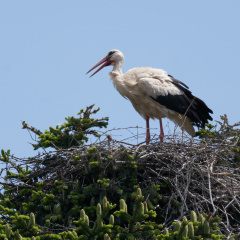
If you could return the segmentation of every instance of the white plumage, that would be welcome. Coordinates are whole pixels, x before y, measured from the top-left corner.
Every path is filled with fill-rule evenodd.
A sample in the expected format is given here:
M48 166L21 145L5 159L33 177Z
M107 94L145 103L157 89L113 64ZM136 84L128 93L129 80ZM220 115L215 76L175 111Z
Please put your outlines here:
M162 125L162 121L161 119L166 117L173 121L192 136L195 136L195 131L193 125L200 127L204 127L205 123L212 119L209 113L212 113L212 110L208 108L202 100L193 96L185 84L169 75L164 70L147 67L134 68L123 74L122 72L122 68L124 60L124 55L118 50L113 49L109 52L105 58L104 58L97 64L86 73L88 73L101 64L104 63L98 70L91 75L92 76L106 66L112 65L113 69L109 74L114 86L124 98L129 99L135 109L146 121L147 130L146 137L147 145L150 141L149 122L149 118L153 119L158 118L160 122L160 127L161 131L160 138L162 141L164 135Z

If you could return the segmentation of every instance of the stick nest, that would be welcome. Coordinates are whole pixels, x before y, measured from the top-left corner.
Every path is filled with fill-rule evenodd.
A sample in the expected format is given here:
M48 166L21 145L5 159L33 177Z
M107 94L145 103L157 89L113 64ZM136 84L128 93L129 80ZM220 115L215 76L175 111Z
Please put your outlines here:
M169 138L163 142L153 141L149 146L143 145L136 145L115 141L109 136L103 141L94 144L81 146L68 149L48 152L29 159L17 159L13 155L8 163L15 161L15 165L8 165L7 169L27 164L31 166L32 170L31 178L37 177L41 177L43 181L53 182L60 178L70 182L76 179L83 179L88 164L94 159L105 164L102 171L106 171L110 164L116 165L116 169L122 166L127 160L123 156L126 151L134 157L134 160L137 164L137 173L141 180L141 184L147 184L151 182L167 183L170 190L170 194L162 193L162 197L168 200L161 210L165 212L164 217L163 225L169 227L174 220L181 220L183 216L189 216L191 209L198 213L208 213L212 212L213 216L218 215L222 218L220 225L221 231L228 236L233 233L238 233L240 230L240 155L237 150L239 145L239 137L235 138L232 130L234 126L230 126L225 118L226 121L221 125L220 134L213 138L208 140L191 139L183 140L181 136L176 136ZM29 182L20 183L10 178L5 184L17 187L22 186L35 187ZM95 148L94 152L90 154L89 149ZM155 209L159 208L156 204Z

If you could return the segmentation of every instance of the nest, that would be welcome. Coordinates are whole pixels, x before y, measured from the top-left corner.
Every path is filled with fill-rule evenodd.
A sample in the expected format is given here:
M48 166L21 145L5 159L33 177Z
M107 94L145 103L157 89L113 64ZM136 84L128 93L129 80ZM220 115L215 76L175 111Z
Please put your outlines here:
M163 142L154 141L148 146L140 144L136 145L115 141L109 136L103 141L88 145L76 147L70 149L54 151L43 153L31 159L18 159L11 155L11 160L18 163L11 166L16 168L26 164L31 165L32 171L31 178L42 176L43 181L48 181L53 182L60 177L70 182L74 179L82 178L87 164L91 161L88 150L95 146L96 150L91 158L96 157L101 161L106 161L106 155L111 155L115 164L121 165L126 160L122 159L122 151L127 151L133 155L139 170L138 175L140 175L143 182L156 181L168 183L171 193L168 197L168 202L164 207L165 217L163 225L167 227L175 220L181 220L183 216L189 216L191 209L198 213L212 213L213 216L218 215L223 219L220 223L221 231L229 237L231 234L240 232L240 179L239 154L234 150L238 143L230 141L228 135L222 135L221 138L216 138L210 141L206 141L189 139L183 140L181 136L170 137ZM13 180L9 179L7 183L1 183L17 187L23 186L34 187L28 182L20 183ZM176 203L178 203L178 218L172 209L176 208ZM76 155L79 159L76 162ZM10 166L5 167L9 170Z

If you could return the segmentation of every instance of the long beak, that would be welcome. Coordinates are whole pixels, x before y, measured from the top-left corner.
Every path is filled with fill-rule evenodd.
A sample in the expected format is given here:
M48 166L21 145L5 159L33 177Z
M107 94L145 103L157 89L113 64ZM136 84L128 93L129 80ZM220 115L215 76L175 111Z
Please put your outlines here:
M103 63L104 63L101 67L94 72L90 77L91 77L101 70L103 68L106 66L110 65L111 63L111 61L109 57L108 56L104 58L93 67L85 74L87 74L97 67Z

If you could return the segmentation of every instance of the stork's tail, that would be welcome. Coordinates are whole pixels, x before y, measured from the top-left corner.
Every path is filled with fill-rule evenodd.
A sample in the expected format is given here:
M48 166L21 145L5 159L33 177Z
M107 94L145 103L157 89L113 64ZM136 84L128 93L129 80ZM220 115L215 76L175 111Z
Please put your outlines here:
M183 130L187 132L187 133L193 137L197 135L196 134L192 124L189 118L188 117L178 113L173 113L175 114L169 114L168 118L174 122Z

